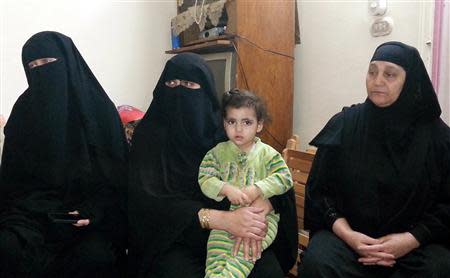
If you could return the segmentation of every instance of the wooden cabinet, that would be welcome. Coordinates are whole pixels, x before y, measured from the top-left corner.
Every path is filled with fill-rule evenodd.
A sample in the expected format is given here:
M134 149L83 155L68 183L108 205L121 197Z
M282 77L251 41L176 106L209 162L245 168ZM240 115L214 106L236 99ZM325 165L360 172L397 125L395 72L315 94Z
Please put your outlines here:
M173 54L188 51L202 53L228 51L236 51L235 76L236 87L251 90L263 98L267 105L272 121L266 124L261 136L262 140L282 152L287 140L292 136L293 114L293 95L294 43L295 1L289 0L232 0L227 2L226 7L228 15L227 30L225 35L214 39L193 41L191 45L165 52Z

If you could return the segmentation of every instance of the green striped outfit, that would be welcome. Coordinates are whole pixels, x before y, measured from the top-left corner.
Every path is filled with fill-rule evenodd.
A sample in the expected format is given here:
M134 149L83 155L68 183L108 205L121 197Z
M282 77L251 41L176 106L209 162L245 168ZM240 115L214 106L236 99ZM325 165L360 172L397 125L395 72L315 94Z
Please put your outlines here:
M231 141L220 143L206 154L200 166L199 173L199 182L202 192L208 197L220 202L224 197L218 196L225 182L241 188L254 184L260 188L264 199L285 193L293 186L291 174L281 155L274 149L268 145L261 142L259 138L255 138L255 144L251 151L247 154L243 152ZM207 255L205 277L247 277L253 268L254 263L244 260L242 246L236 258L231 253L234 241L226 231L218 230L212 230L209 237L207 248ZM278 214L272 212L267 216L268 226L268 232L262 244L264 250L272 243L276 236L279 218ZM240 206L231 205L230 210L234 210Z

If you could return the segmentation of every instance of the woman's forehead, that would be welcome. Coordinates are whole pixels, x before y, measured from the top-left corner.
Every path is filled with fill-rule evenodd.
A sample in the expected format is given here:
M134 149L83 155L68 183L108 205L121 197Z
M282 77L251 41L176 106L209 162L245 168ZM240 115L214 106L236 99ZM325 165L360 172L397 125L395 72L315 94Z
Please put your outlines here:
M176 79L191 81L198 83L204 83L205 77L206 75L198 68L192 65L192 66L179 65L170 63L171 64L168 64L165 77L165 81Z
M371 61L369 65L370 68L379 68L388 69L401 70L405 70L401 66L391 62L386 61L382 61L374 60L376 61Z
M59 58L63 56L63 51L58 43L50 38L42 39L44 38L37 38L34 40L28 41L26 45L23 46L22 56L25 63L28 63L34 60L42 58Z

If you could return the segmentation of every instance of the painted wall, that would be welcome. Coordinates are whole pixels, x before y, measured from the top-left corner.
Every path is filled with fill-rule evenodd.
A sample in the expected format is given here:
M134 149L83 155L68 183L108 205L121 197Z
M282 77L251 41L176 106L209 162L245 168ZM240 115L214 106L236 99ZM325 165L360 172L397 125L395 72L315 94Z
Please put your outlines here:
M70 36L115 104L132 104L145 111L151 100L152 91L168 56L163 52L170 47L169 21L176 13L176 0L144 0L140 1L126 0L39 0L0 0L0 113L8 116L17 97L28 87L21 63L21 46L32 34L44 30L56 30ZM376 46L387 40L400 40L417 47L428 66L431 58L431 46L425 42L431 40L433 7L431 1L411 1L389 0L387 15L394 19L394 29L390 36L373 38L369 32L370 25L375 18L369 14L367 1L320 1L298 0L302 44L296 47L294 107L294 133L300 134L302 149L334 114L344 106L365 101L365 78L368 62Z
M103 87L116 105L123 104L130 104L146 111L152 97L152 91L162 71L165 61L170 57L163 52L170 48L170 19L176 15L176 1L172 0L146 1L82 0L0 0L0 113L7 116L19 95L27 88L27 84L21 61L21 49L26 40L32 35L40 31L49 30L61 32L71 37L77 47Z
M356 103L364 102L366 97L365 76L369 61L375 48L383 42L393 40L402 41L418 48L424 60L425 64L429 67L431 59L431 46L425 43L432 38L433 4L429 1L389 1L386 16L393 17L394 27L390 35L376 38L372 37L369 31L370 26L375 17L369 14L368 1L299 1L298 3L300 22L300 30L302 43L296 47L294 109L294 133L299 134L302 148L306 148L308 143L321 129L331 117L345 106Z

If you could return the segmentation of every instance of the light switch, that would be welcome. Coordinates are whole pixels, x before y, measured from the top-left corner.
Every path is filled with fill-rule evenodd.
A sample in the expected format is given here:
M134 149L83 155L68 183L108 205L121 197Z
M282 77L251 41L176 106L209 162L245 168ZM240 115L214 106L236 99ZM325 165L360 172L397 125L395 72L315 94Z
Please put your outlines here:
M376 16L380 16L385 14L387 9L387 0L369 0L369 11L371 15Z

